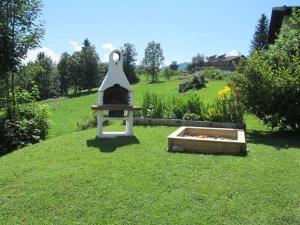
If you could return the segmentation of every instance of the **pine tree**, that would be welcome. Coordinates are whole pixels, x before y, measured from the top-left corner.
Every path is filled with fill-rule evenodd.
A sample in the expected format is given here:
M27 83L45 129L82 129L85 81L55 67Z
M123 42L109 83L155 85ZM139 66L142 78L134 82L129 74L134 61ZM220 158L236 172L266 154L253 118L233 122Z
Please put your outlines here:
M82 72L82 80L81 84L83 89L87 89L90 90L93 88L97 87L99 84L99 63L100 59L97 53L96 52L95 48L90 42L88 39L85 39L83 45L82 51L81 52Z
M173 62L169 65L169 69L174 70L172 71L177 71L179 66L177 63L177 61L171 61Z
M41 67L43 69L38 71L35 75L35 81L38 87L40 94L41 99L45 99L53 97L58 97L60 92L60 87L58 75L56 67L54 63L51 58L51 57L47 56L44 52L40 52L37 56L35 63Z
M66 52L64 52L61 56L60 60L57 66L57 68L59 75L60 84L61 94L63 95L67 95L68 93L68 88L71 86L70 81L70 55Z
M139 80L135 72L135 64L137 53L134 45L129 43L125 43L123 49L122 47L123 59L123 66L124 72L130 84L133 84L138 82Z
M70 74L70 83L75 93L76 93L83 88L81 88L82 72L83 70L81 60L81 53L80 51L76 51L71 55L70 60L69 70Z
M256 25L255 32L253 36L253 40L251 41L250 50L250 54L251 54L256 50L262 50L267 48L268 42L268 35L269 25L269 21L266 15L264 14L262 14L258 21L258 24Z

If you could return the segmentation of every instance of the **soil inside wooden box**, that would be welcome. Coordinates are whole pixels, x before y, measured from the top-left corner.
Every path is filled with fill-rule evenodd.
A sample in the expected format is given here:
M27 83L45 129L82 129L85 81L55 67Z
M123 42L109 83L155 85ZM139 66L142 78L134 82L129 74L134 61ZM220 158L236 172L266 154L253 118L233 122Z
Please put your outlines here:
M200 139L204 139L217 140L237 140L234 138L227 137L221 136L215 136L201 135L197 136L187 135L183 135L183 137L188 137Z

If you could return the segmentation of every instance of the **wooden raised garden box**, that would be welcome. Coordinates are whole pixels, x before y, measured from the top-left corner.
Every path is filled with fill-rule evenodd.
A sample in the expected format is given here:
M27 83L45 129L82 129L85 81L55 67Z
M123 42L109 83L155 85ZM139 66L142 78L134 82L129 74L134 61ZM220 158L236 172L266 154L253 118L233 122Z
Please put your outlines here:
M214 128L204 127L190 127L182 126L170 135L168 137L168 151L185 152L209 153L226 154L237 154L244 153L246 150L245 134L243 129Z

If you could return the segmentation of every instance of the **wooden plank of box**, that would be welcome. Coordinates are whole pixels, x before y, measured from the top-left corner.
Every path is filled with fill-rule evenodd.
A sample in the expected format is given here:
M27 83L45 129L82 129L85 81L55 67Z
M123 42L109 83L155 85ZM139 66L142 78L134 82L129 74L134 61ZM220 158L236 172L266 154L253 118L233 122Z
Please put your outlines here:
M214 128L206 127L190 127L182 126L170 135L168 137L168 151L189 152L206 153L229 154L239 154L245 152L246 148L245 133L243 129Z

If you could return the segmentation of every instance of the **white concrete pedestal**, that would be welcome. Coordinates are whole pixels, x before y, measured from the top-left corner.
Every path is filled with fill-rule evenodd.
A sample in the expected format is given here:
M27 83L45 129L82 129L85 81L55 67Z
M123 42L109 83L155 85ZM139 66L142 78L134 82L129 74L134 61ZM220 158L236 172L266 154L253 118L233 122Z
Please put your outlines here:
M99 138L111 138L121 136L133 136L133 111L128 111L128 116L124 117L105 117L104 118L102 110L97 112L98 124L98 129L97 133ZM125 131L121 132L104 132L103 129L103 123L106 121L110 121L113 120L117 120L126 121L126 127Z

